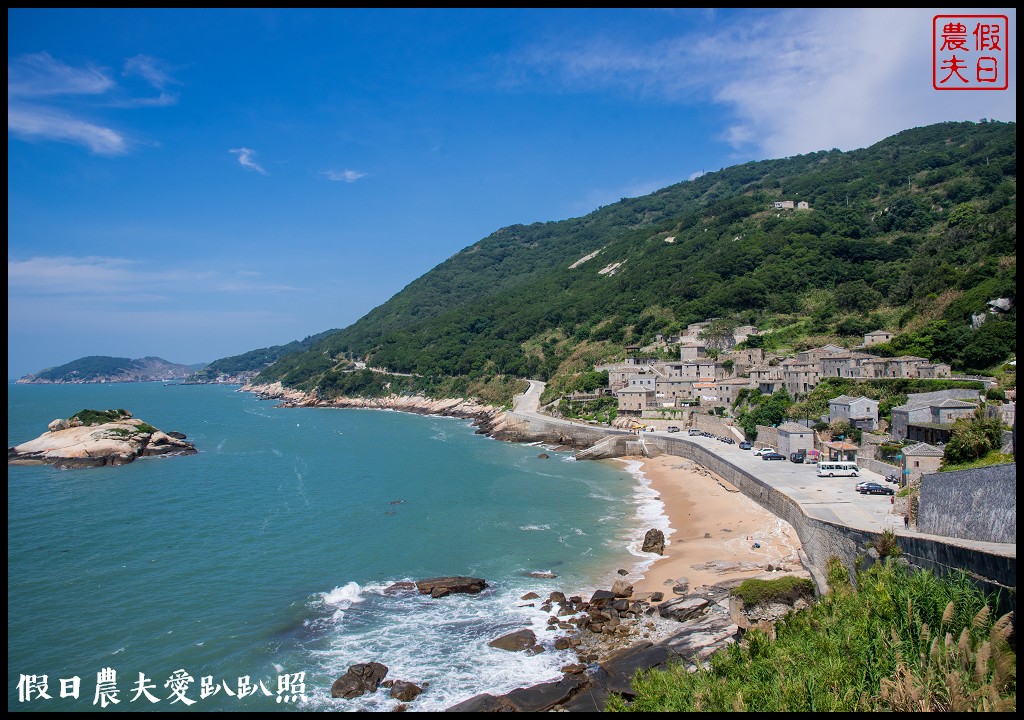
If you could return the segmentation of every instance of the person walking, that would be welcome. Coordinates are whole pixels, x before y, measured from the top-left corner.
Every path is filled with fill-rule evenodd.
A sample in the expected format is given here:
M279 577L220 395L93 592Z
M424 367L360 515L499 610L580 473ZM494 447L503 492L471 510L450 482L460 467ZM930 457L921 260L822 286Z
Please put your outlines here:
M905 514L903 518L904 520L904 524L906 529L909 529L909 514Z

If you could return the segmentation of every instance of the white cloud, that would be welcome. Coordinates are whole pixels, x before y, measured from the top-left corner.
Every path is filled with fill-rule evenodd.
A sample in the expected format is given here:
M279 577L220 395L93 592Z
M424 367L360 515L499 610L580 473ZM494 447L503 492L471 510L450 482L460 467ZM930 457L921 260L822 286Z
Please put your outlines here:
M240 165L247 169L266 175L268 174L261 165L254 160L255 151L249 148L241 147L242 148L231 149L227 152L236 154Z
M126 75L138 75L162 91L157 98L135 98L127 95L105 70L90 66L74 67L54 58L47 51L12 58L8 64L8 126L10 134L28 141L48 140L82 145L97 154L114 155L127 153L131 146L126 134L101 120L83 117L86 111L97 115L102 108L169 105L176 101L176 96L163 90L172 80L155 59L140 55L126 62Z
M64 95L103 94L115 86L114 81L101 70L92 67L74 68L54 58L46 52L22 55L10 61L8 67L8 89L9 97L39 97Z
M153 266L144 261L117 257L85 256L38 256L21 260L8 257L8 298L15 296L78 298L73 303L90 305L91 299L118 302L127 299L137 302L141 296L163 300L176 295L201 293L296 292L302 289L286 285L260 282L261 274L253 271L237 271L232 274L184 266L168 267L163 262L158 266Z
M111 128L94 124L47 109L32 105L14 105L9 103L8 118L9 132L28 140L42 139L73 143L85 146L95 153L109 155L125 154L128 148L128 143L122 134Z
M519 57L520 64L534 70L539 78L553 77L568 91L606 89L681 103L714 101L728 107L734 117L720 137L739 151L777 157L837 147L845 150L865 146L903 129L947 120L1016 119L1015 86L1005 92L937 92L931 87L931 35L933 11L912 9L801 9L717 14L713 22L702 22L700 31L688 30L671 39L642 45L598 37L553 48L535 48ZM1001 10L1010 17L1011 32L1015 32L1015 13ZM1016 77L1015 58L1011 57L1010 78Z
M353 183L362 178L368 175L363 172L350 169L346 169L342 171L334 170L329 170L321 172L328 180L350 183Z
M161 61L148 55L140 54L126 60L122 74L126 77L141 77L154 88L160 91L158 97L152 98L133 98L122 102L122 106L141 107L165 106L175 104L179 98L178 93L173 93L166 90L168 85L177 83Z

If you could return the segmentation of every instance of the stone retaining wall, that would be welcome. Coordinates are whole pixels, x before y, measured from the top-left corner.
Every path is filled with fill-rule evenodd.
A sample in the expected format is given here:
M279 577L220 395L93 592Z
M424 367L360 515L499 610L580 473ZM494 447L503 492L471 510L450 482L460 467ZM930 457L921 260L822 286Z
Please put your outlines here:
M1016 543L1016 466L1011 464L923 475L921 482L917 526L923 532L952 537L959 537L1003 543Z

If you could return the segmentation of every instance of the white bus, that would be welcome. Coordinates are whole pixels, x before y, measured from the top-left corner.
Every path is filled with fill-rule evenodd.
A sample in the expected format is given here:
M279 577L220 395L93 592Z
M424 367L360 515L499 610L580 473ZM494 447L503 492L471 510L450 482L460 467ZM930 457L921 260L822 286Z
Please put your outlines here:
M855 477L859 475L860 469L856 463L852 461L819 461L817 468L817 475L820 477L851 476Z

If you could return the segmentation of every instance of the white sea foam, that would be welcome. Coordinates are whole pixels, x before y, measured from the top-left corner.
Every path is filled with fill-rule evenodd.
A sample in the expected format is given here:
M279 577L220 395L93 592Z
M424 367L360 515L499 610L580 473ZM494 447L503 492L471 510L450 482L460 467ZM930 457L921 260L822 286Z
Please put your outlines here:
M519 526L519 529L523 531L538 531L551 530L550 525L529 525Z
M667 541L673 532L664 505L658 494L651 486L650 481L642 471L642 462L631 460L625 462L625 469L637 480L630 503L635 506L634 517L634 530L627 532L627 548L630 554L639 559L635 572L644 573L659 557L641 551L643 538L647 530L656 529L663 531Z
M321 600L324 606L333 610L332 620L339 623L344 617L345 613L352 605L363 601L360 586L354 582L350 582L345 585L340 587L336 587L329 592L320 594Z
M489 588L479 595L453 595L438 601L417 593L386 594L381 591L392 583L373 583L360 593L355 582L322 595L325 604L328 598L341 602L354 598L365 599L334 620L324 639L312 650L312 660L326 678L337 678L352 665L373 660L389 666L388 678L430 685L411 707L418 711L439 711L480 693L502 694L517 688L561 678L560 667L574 660L571 651L555 651L552 644L556 635L546 631L548 614L536 608L518 607L518 597L536 586L536 580L523 579L522 584L510 581L508 588ZM532 628L546 651L533 656L491 648L487 643L500 636L524 628ZM398 703L385 692L379 692L344 702L346 711L391 711ZM330 679L313 690L310 709L339 709L338 701L329 699ZM307 677L307 695L311 686Z

